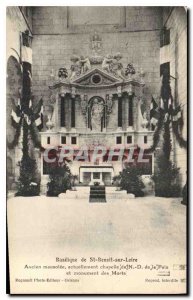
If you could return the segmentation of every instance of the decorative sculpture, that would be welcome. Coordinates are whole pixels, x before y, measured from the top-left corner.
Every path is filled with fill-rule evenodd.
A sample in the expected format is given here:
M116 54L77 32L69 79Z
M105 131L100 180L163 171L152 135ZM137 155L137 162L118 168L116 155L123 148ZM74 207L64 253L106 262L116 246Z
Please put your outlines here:
M68 72L66 68L65 67L61 67L58 72L58 77L61 79L66 79L68 76Z
M91 69L90 61L89 58L84 58L86 57L82 56L80 58L81 74L83 74L87 72L87 71Z
M102 44L101 38L100 38L98 33L95 31L95 32L91 39L91 44L92 50L96 53L100 52L101 48L101 44Z
M125 73L126 76L130 75L134 75L136 72L135 71L135 67L134 69L133 64L129 63L126 68Z
M71 68L71 72L70 79L72 79L76 77L80 76L81 72L81 67L79 57L75 55L73 55L70 60L71 60L72 63Z
M108 116L112 111L113 102L112 99L112 95L109 96L109 94L106 98L107 113Z
M108 54L107 54L105 58L103 60L102 64L102 68L104 71L111 72L111 70L113 59L112 55Z
M111 65L111 69L110 67L112 73L117 77L119 77L124 80L125 79L123 70L123 66L121 62L119 61L122 59L122 55L119 53L118 53L113 56L113 60Z
M91 127L92 131L100 132L101 131L101 127L102 121L104 110L104 105L103 101L97 98L96 97L93 101L91 109Z
M103 60L103 57L99 55L92 55L94 56L90 56L89 58L91 65L98 65L102 64Z
M87 97L86 96L82 96L81 99L81 109L84 116L86 116L88 103L87 102Z
M121 78L119 79L125 80L128 75L132 75L136 73L135 69L133 65L134 64L129 63L124 72L122 61L121 63L122 56L119 52L114 55L108 54L104 57L100 55L98 53L101 46L101 40L98 35L95 31L95 35L92 38L92 49L95 51L93 55L89 57L73 55L70 60L71 60L72 64L71 65L71 73L69 78L71 80L84 74L91 69L91 65L102 64L101 66L102 70L107 71L105 72L110 73L116 77ZM66 69L67 68L60 68L59 70L58 77L62 79L68 77L68 73ZM140 73L141 77L145 75Z

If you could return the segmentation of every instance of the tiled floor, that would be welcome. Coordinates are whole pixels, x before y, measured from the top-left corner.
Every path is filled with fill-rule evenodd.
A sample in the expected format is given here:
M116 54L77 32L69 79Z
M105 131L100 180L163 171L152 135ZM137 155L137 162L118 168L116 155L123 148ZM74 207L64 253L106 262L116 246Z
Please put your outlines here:
M162 264L160 263L177 264L185 264L186 248L186 207L180 204L181 199L149 197L130 199L126 201L117 200L112 203L92 203L82 200L69 200L42 196L38 197L24 198L20 197L8 199L9 242L10 256L10 262L14 269L12 268L11 279L13 283L16 276L23 276L30 271L24 270L25 263L30 264L55 263L55 257L74 256L80 257L83 256L89 257L94 255L108 257L109 255L122 257L129 256L138 257L140 262ZM95 291L100 291L99 285ZM20 289L19 284L16 288Z

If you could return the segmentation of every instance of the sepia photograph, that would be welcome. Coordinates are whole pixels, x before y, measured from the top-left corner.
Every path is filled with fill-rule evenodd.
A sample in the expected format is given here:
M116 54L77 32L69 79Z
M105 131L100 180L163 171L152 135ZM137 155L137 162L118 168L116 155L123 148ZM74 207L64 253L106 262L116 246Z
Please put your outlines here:
M188 8L183 6L6 6L6 145L7 235L7 293L14 295L50 294L97 295L186 295L188 291L188 237L187 233L188 175L187 153L188 149L188 108L187 72L188 58Z

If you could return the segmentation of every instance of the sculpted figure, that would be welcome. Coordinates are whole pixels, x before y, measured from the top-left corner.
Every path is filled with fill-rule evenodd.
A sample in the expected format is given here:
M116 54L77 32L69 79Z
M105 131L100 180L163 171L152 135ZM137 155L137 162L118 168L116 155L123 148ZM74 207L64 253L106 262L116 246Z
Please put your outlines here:
M108 72L112 71L111 70L111 65L113 61L113 57L111 55L107 54L103 61L102 65L102 69Z
M101 131L101 123L103 115L104 105L103 103L96 98L96 99L93 100L93 104L91 110L91 123L92 129L93 131L97 131L97 132Z
M111 71L114 75L119 77L124 80L125 79L123 70L123 66L121 62L119 61L122 59L122 55L120 53L116 53L118 54L115 54L113 58Z
M81 74L83 74L92 68L91 67L91 66L89 58L84 58L86 57L82 56L80 58Z

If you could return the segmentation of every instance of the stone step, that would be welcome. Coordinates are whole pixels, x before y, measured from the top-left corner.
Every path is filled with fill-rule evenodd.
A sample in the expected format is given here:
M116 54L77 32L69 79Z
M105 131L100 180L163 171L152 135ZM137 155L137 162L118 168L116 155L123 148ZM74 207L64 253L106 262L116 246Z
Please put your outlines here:
M105 191L99 190L97 191L90 191L90 194L105 194Z
M90 190L89 202L106 202L106 198L105 187L103 186L92 186L91 185Z
M93 186L92 186L91 185L90 190L94 190L92 191L97 190L98 191L99 190L103 190L104 192L105 188L104 186L99 187L101 186L95 186L97 187Z
M90 194L90 197L95 198L105 198L105 194Z

